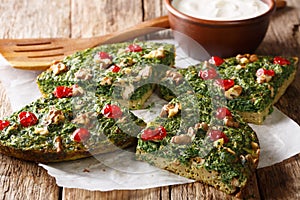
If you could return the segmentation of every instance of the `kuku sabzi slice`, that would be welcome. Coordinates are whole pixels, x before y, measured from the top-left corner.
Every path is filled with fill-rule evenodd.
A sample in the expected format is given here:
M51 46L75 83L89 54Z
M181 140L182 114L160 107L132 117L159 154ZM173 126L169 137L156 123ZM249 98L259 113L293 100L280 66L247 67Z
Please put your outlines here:
M244 188L256 169L258 164L260 150L258 140L255 133L235 112L231 112L227 107L216 107L212 105L211 98L197 93L194 97L187 93L184 97L174 99L162 109L161 116L149 124L138 136L138 144L136 152L136 156L138 160L142 160L160 168L165 169L182 176L208 184L229 194L237 194ZM198 115L189 109L189 104L198 108ZM197 123L190 123L196 119ZM193 101L197 98L197 102Z
M186 69L178 69L176 77L180 77L188 82L195 92L205 95L210 95L214 94L215 98L222 102L226 101L227 106L232 110L238 112L246 122L261 124L268 114L272 113L272 107L283 94L294 78L297 70L298 58L289 58L289 59L281 57L261 56L247 54L225 59L217 57L213 57L208 61L203 62L195 66L190 66ZM161 93L163 97L168 100L174 98L176 95L169 89L165 87L161 87ZM170 82L176 85L176 82L173 76L166 75L164 79L165 82Z
M96 94L99 95L111 96L114 90L114 85L122 84L122 77L132 73L132 71L141 71L144 66L158 64L169 66L174 65L175 53L174 45L159 43L133 41L135 42L128 43L108 44L78 52L65 58L64 60L56 62L46 71L39 75L37 82L42 93L45 95L51 94L57 86L70 86L83 81L93 85ZM139 108L150 95L153 89L153 84L151 87L147 86L136 90L140 97L143 92L142 101L137 103L133 97L131 105L134 108Z
M14 113L10 116L0 121L0 152L3 154L30 161L47 163L50 162L56 162L79 159L93 155L110 152L120 148L136 145L136 136L140 130L144 127L144 122L138 119L126 109L113 102L107 98L95 98L94 94L89 95L75 96L73 92L63 88L54 95L50 95L46 98L41 98L18 111Z
M213 78L217 86L223 88L228 107L238 112L246 122L258 124L262 124L264 120L272 111L272 107L284 93L293 80L294 80L298 65L298 58L294 57L290 58L286 58L278 56L260 56L253 54L247 54L243 55L238 55L235 57L225 59L217 58L218 62L216 68L215 68L219 76ZM210 61L212 64L216 64L213 60L214 56Z

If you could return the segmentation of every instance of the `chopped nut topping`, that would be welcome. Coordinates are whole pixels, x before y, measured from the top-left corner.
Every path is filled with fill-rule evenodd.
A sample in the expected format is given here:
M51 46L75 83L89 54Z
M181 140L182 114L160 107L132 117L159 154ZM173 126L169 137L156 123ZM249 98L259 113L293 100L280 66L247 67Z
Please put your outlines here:
M106 58L102 59L97 56L99 55L96 55L94 59L97 64L99 64L99 67L102 69L106 69L112 64L112 60L108 58Z
M254 162L253 158L251 154L247 154L245 157L246 160L251 163L255 163Z
M239 127L239 123L235 121L234 120L232 116L226 116L223 120L225 125L229 127L233 127L238 128Z
M225 92L225 97L228 99L232 99L236 97L240 96L240 95L242 92L242 87L238 85L235 85L226 91Z
M76 117L76 118L71 121L74 123L81 124L85 126L87 126L91 125L91 119L95 118L95 116L96 118L95 113L87 112L89 113L84 113L77 116Z
M195 126L196 129L200 129L200 128L204 130L204 131L208 131L209 127L209 125L207 123L203 122L199 123L198 122Z
M214 147L218 148L219 150L222 146L223 148L224 143L224 139L222 138L219 139L213 142Z
M242 64L246 64L249 63L249 59L245 57L241 58L240 58L239 62Z
M187 135L191 137L191 138L193 141L196 135L196 132L200 129L204 129L202 130L207 131L209 128L208 124L204 122L199 123L195 124L195 126L193 127L189 127L188 130Z
M207 61L204 61L203 64L203 68L208 68L208 69L213 67L213 65L210 65L212 64Z
M193 140L196 134L197 129L193 127L189 127L187 134L188 135L193 139L191 140Z
M236 58L240 64L246 64L250 62L254 62L258 60L258 59L257 55L253 54L243 54L245 55L238 54L236 57Z
M53 108L51 109L50 110L46 119L46 124L57 124L64 121L65 119L65 117L62 111L60 110L56 110Z
M183 78L182 74L181 74L177 72L172 70L168 70L167 72L166 70L166 76L167 78L171 78L175 81L176 85L177 85L182 82Z
M234 155L236 154L232 149L228 147L224 147L225 150L230 153Z
M189 144L192 142L192 139L189 135L185 134L180 134L182 135L173 136L171 139L171 143L178 144L182 145Z
M54 61L52 65L50 66L50 70L52 71L54 75L57 75L63 72L66 72L68 69L66 65L59 61Z
M264 74L262 75L257 77L256 81L258 81L256 82L261 84L262 83L269 82L272 78L272 76L269 76Z
M204 164L205 161L206 160L200 157L194 157L196 158L192 158L192 161L197 163L198 164Z
M133 66L131 65L135 64L136 61L133 59L129 57L125 58L124 57L118 65L117 63L118 66L122 67Z
M123 73L128 75L131 74L132 70L131 68L124 68L123 71Z
M163 47L159 47L158 49L154 50L153 50L149 53L144 55L143 57L148 58L164 58L165 56L165 49L164 51Z
M59 152L62 152L63 150L62 142L62 138L59 136L58 136L54 139L55 145L55 147L58 149L55 151Z
M254 157L257 158L259 157L260 153L260 149L258 148L255 153Z
M34 132L41 135L45 135L49 134L49 132L46 126L45 127L35 128L35 131Z
M252 54L252 56L251 54L249 58L250 62L254 62L258 61L258 58L256 54Z
M176 103L174 106L174 104L170 104L164 105L160 114L161 117L166 117L166 115L169 119L170 118L176 115L181 109L181 105L180 103Z
M259 145L255 142L251 142L252 149L255 150L259 149Z
M72 88L72 96L76 97L74 96L80 96L84 94L84 90L80 87L78 85L74 85Z
M92 78L93 77L90 71L91 70L86 69L82 68L84 69L80 69L74 74L75 76L75 78L83 80L88 80Z
M241 69L245 69L247 67L244 65L240 65L240 64L236 66L235 69L240 70Z
M105 85L112 85L112 78L108 77L105 77L101 80L100 85L104 86Z

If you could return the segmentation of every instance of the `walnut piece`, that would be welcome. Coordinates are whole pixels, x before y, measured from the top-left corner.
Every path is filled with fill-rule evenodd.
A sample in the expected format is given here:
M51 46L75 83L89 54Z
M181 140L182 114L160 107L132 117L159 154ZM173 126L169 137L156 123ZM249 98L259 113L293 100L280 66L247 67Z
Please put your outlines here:
M59 61L54 61L50 67L50 69L53 73L55 75L59 75L59 74L67 71L68 69L66 65Z
M176 86L177 85L182 82L183 78L182 74L181 74L177 72L172 70L168 70L167 72L166 70L166 77L168 78L172 78L175 82Z
M235 85L226 91L225 92L225 97L228 99L232 99L236 97L240 96L240 95L242 92L242 87L238 85Z
M105 77L101 80L100 85L104 86L105 85L112 85L112 78L108 77Z
M59 136L58 136L54 139L56 150L58 153L63 151L62 138Z
M254 62L258 60L258 58L256 54L242 54L244 55L238 54L236 57L236 58L240 64L244 65L248 63Z
M75 78L82 80L88 80L92 78L93 77L90 71L91 70L86 69L82 68L84 69L80 69L74 74L75 76Z
M209 125L205 122L200 122L202 123L197 123L195 126L196 129L200 129L200 128L204 130L204 131L208 131L209 127Z
M207 131L209 129L209 125L207 123L203 122L195 124L195 126L193 127L189 127L188 130L187 135L189 135L190 136L193 141L195 137L197 132L199 129L204 129L202 130Z
M252 149L255 150L259 149L259 147L258 143L252 141L251 144Z
M223 120L225 125L229 127L233 127L238 128L239 127L239 123L235 121L234 120L232 116L226 116Z
M72 96L76 97L74 96L80 96L84 94L84 90L80 87L78 85L74 85L72 88Z
M44 135L50 134L49 133L49 132L46 126L45 127L35 128L34 132L37 134Z
M192 142L192 139L189 135L185 134L180 134L182 135L173 136L171 139L171 143L182 145L189 144Z
M112 64L112 60L108 58L101 59L97 54L94 58L94 60L98 65L99 63L99 67L102 69L106 69Z
M176 115L181 109L181 105L180 103L176 103L175 105L170 103L168 104L163 106L162 110L160 114L161 117L166 117L166 115L169 119L170 118Z
M194 162L201 165L202 164L204 164L205 160L204 158L198 157L194 157L193 159L192 157L192 162Z
M164 58L165 56L165 49L164 51L163 47L159 47L158 49L154 50L153 50L149 53L144 55L143 57L146 58Z
M261 83L259 84L269 82L272 78L272 76L269 76L264 74L262 75L257 77L256 81L258 82L256 83Z
M57 110L53 108L51 108L46 118L46 122L47 126L49 124L57 124L64 121L65 119L65 117L62 111L61 110Z
M232 150L232 149L228 147L224 147L225 150L233 155L237 154Z
M73 119L72 122L74 123L81 124L87 127L88 126L92 125L91 124L92 118L93 120L96 116L96 113L88 112L86 113L84 113L80 114Z

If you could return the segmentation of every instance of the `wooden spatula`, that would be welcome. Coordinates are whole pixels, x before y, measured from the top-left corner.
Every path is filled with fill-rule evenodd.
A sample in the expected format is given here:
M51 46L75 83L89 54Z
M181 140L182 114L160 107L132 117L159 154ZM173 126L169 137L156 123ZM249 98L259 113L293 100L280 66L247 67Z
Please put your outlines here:
M59 38L37 39L6 39L0 40L0 52L10 63L13 67L21 69L32 70L43 70L49 67L54 60L60 60L67 55L69 55L77 51L97 46L97 45L106 43L115 42L120 42L135 38L139 36L153 32L158 31L159 28L169 28L169 22L167 16L157 18L143 22L125 30L116 32L102 36L100 36L89 38L72 39L70 38Z

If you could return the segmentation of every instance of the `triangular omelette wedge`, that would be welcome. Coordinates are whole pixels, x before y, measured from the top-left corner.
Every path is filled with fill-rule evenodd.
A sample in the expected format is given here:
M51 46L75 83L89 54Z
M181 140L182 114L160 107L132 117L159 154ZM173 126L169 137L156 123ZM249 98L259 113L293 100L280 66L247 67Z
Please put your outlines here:
M97 154L110 152L120 148L136 145L136 136L141 128L145 125L143 121L134 116L128 109L140 108L151 94L155 87L153 83L138 84L152 75L152 65L160 65L171 67L174 63L174 46L170 44L134 41L123 43L105 45L81 51L67 57L63 60L54 62L49 69L39 75L37 79L37 83L43 96L39 99L0 121L0 153L35 162L56 162L77 159ZM123 99L122 105L116 100Z
M178 95L162 108L160 115L152 122L148 123L146 128L138 135L138 144L136 152L137 159L145 161L160 168L168 170L182 176L211 185L227 193L231 194L239 192L246 184L253 174L258 164L260 149L258 140L255 133L248 124L244 122L238 114L227 107L223 91L214 86L213 80L202 80L198 72L208 67L204 64L166 73L166 76L170 73L176 74L181 80L176 80L167 76L161 82L162 89L168 97L178 93ZM170 91L166 90L173 86Z

